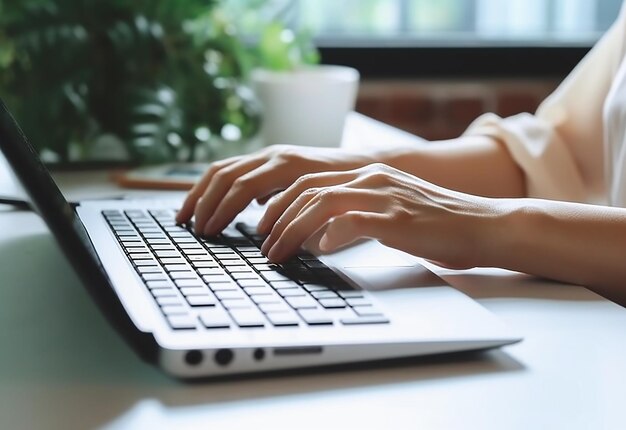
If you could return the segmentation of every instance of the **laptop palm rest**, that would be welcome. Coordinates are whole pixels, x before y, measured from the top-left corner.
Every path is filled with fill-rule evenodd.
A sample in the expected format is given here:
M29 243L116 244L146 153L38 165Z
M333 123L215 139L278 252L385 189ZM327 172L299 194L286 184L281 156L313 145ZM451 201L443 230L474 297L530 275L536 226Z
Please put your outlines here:
M418 259L400 251L385 246L373 240L366 240L332 254L319 257L323 262L342 273L362 288L369 290L382 290L404 288L447 286L446 282L419 263Z

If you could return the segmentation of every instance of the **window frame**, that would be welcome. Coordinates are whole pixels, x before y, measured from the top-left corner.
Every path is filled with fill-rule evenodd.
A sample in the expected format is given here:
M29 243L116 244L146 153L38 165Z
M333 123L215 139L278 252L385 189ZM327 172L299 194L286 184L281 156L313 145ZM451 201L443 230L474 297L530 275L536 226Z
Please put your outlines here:
M326 46L319 47L322 63L352 66L359 70L363 78L369 79L388 78L441 78L445 79L464 78L561 78L567 75L592 48L581 46L500 46L496 47L482 46L459 47L451 46L430 46L410 47L388 46Z

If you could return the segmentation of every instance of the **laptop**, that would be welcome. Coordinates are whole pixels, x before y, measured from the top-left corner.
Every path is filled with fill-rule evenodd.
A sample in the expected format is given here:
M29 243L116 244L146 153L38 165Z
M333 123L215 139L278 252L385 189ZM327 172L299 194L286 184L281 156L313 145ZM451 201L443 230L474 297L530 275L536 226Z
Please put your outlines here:
M140 357L176 377L187 379L330 365L494 348L522 340L493 315L468 297L452 288L422 265L418 259L369 239L330 255L319 255L315 250L303 251L284 264L272 265L259 250L263 238L253 228L263 209L252 206L240 214L219 237L196 237L190 225L178 225L173 219L181 201L163 200L126 200L67 202L8 110L0 99L0 148L35 208L45 221L97 306L110 323Z

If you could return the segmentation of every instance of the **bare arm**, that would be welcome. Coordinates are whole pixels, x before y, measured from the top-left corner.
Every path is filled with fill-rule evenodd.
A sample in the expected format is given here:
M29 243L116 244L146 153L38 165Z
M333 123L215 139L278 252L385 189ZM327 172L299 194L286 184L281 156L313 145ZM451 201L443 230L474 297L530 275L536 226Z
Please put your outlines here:
M395 149L387 152L383 151L377 153L375 158L388 165L444 187L471 194L490 197L525 197L526 193L523 172L513 160L508 150L499 142L487 136L463 136L457 139L429 143L415 148Z
M506 199L494 202L500 209L503 216L494 222L485 245L480 265L501 267L586 286L596 292L626 306L626 209L581 204L530 199Z

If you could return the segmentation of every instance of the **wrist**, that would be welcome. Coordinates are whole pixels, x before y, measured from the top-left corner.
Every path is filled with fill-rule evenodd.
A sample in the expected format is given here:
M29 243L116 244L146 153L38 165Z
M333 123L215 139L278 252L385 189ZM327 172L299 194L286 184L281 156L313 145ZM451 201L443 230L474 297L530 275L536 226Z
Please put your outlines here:
M493 203L494 217L490 218L487 228L482 234L484 241L482 247L484 251L481 255L479 267L499 267L512 270L520 270L520 263L525 260L524 256L533 252L532 245L536 238L536 232L542 231L544 212L530 199L519 199L490 199Z

